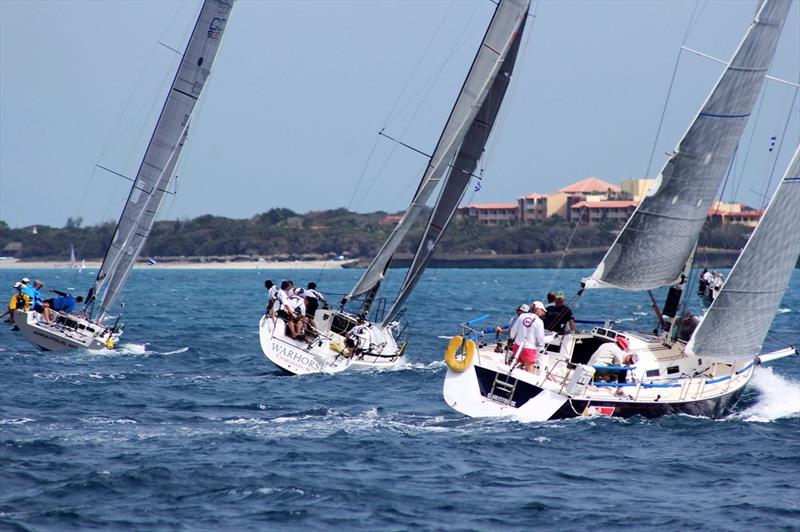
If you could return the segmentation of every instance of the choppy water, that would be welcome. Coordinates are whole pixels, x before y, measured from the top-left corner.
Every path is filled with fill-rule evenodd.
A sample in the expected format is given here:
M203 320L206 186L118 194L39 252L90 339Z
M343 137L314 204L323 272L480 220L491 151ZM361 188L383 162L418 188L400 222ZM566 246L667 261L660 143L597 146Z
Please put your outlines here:
M757 369L752 383L733 415L723 421L674 415L655 420L582 419L531 424L466 418L449 409L440 396L445 369L440 355L456 323L488 312L498 324L507 320L514 307L553 288L573 289L584 270L563 270L554 283L551 270L430 270L409 302L412 336L407 365L392 371L294 377L284 376L261 355L256 329L263 302L263 279L290 277L298 284L314 279L327 294L349 289L359 271L183 271L145 270L133 273L126 295L128 328L118 351L41 353L4 327L0 332L0 528L42 530L88 529L311 529L404 529L511 530L550 528L570 530L631 528L749 530L800 529L800 359L788 358ZM585 296L575 311L580 318L614 317L632 328L652 329L647 300L640 294L598 290ZM771 332L788 343L800 344L800 274L797 270ZM0 286L9 288L20 275L40 276L50 287L86 289L91 275L62 270L31 272L0 270Z

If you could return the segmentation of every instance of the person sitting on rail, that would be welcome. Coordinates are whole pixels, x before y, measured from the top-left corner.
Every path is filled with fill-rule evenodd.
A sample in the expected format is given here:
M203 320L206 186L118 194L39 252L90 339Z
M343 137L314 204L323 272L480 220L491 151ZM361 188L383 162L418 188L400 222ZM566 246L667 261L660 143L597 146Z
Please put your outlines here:
M265 281L264 286L268 293L268 299L266 307L265 314L269 316L271 312L277 298L278 287L274 285L273 280L269 279Z
M73 297L71 294L57 290L51 290L60 297L46 299L44 302L45 312L45 316L48 322L53 322L52 311L67 313L74 313L77 304L83 302L83 296Z
M14 286L15 291L9 301L7 310L0 316L1 319L7 315L10 316L4 322L8 324L14 324L14 319L13 314L16 309L26 310L29 305L29 301L28 296L22 294L22 289L25 285L20 282L16 282Z
M277 317L284 320L289 330L289 336L294 339L297 335L297 331L295 325L296 318L295 315L294 308L288 304L292 286L291 282L287 280L283 280L280 288L277 292L276 297L275 308Z
M372 344L372 339L371 324L361 317L359 316L357 325L352 328L347 334L345 341L345 345L350 355L354 355L369 351Z

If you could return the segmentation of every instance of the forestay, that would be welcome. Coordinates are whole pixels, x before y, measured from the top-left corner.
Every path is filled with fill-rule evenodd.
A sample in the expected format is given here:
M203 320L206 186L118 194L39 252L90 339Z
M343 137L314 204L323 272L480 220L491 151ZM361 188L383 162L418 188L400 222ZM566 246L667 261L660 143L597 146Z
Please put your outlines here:
M706 313L687 346L687 350L698 355L731 359L738 358L751 359L759 353L766 335L791 278L792 272L800 256L800 145L785 176L775 192L768 207L717 296Z
M113 237L95 282L94 292L100 296L100 305L96 315L97 319L102 319L114 303L151 229L176 165L186 135L191 114L206 82L218 50L230 10L234 0L205 0L165 103L162 110Z
M480 110L474 119L448 173L413 259L396 300L384 319L384 323L390 322L396 315L415 286L428 264L438 243L455 212L471 179L484 150L510 82L523 34L526 19L523 18L508 52L485 100Z
M426 204L454 157L489 92L504 60L527 13L530 0L502 0L498 5L462 88L410 205L363 275L348 295L346 299L366 293L379 283L395 252Z
M593 274L583 282L587 288L613 287L631 290L647 290L676 283L680 278L681 272L695 245L709 209L729 165L772 61L783 24L790 6L790 0L767 0L763 4L728 66L658 177L656 184L639 205Z

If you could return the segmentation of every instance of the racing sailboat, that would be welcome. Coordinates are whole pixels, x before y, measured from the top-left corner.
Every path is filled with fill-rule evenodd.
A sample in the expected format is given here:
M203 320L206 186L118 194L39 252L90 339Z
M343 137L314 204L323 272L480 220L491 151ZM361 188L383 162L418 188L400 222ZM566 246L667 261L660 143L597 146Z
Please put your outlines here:
M691 334L682 333L679 312L683 284L687 277L703 223L762 87L790 6L790 0L766 0L760 5L755 18L730 62L658 177L657 182L637 208L595 271L583 283L582 289L612 287L630 290L649 290L670 285L661 331L646 333L616 329L611 322L587 332L547 337L546 349L533 372L517 367L516 354L480 341L481 334L464 323L464 337L455 337L445 355L448 368L443 387L444 400L454 409L471 417L508 416L521 420L539 421L584 415L654 416L681 412L712 417L726 415L741 395L757 364L796 353L792 347L765 354L758 354L800 254L800 176L800 149L714 303ZM632 358L597 365L594 353L618 343Z
M74 348L113 348L118 342L123 327L117 323L109 327L105 323L150 232L175 170L188 133L191 116L215 60L234 0L205 0L203 4L185 50L114 233L97 276L87 296L83 315L50 311L50 321L34 310L16 310L14 318L19 329L28 340L44 350L60 350Z
M314 317L316 326L311 335L301 339L291 339L283 319L265 314L260 321L260 342L265 356L282 369L293 374L343 371L348 368L379 368L393 366L401 360L405 347L402 322L403 305L422 274L472 177L495 121L512 74L528 13L530 0L501 0L498 4L463 85L411 202L403 216L357 283L344 298L340 309L318 309ZM437 188L440 192L413 260L397 297L386 313L369 313L384 276L397 249ZM360 310L353 313L345 310L345 304L363 297Z

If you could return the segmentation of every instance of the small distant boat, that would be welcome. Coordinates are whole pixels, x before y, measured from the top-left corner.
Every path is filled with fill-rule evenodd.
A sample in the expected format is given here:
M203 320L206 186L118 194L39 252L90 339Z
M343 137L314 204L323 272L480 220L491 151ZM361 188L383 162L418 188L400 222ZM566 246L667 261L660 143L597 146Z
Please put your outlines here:
M344 299L340 309L318 309L314 319L318 329L312 340L303 341L290 338L283 320L265 315L261 318L259 329L262 350L268 359L287 372L294 374L342 371L349 368L381 368L392 367L400 362L406 346L403 321L404 304L426 267L440 238L451 219L481 157L510 80L528 14L529 0L501 0L497 6L471 67L409 207L362 276ZM381 308L373 309L373 322L367 319L392 258L414 223L424 211L427 202L441 182L441 190L399 294L386 312ZM346 311L344 305L356 298L363 298L360 312L354 314ZM360 347L345 348L348 339ZM358 330L359 338L350 338Z
M95 281L86 298L86 307L81 315L53 312L55 320L50 324L36 311L15 310L14 320L20 331L29 341L44 350L61 350L73 348L113 348L118 342L123 328L118 322L109 328L104 322L120 293L152 227L173 175L188 134L191 116L214 62L234 0L205 0L203 4L136 177Z
M79 268L78 267L74 247L71 243L70 245L70 252L69 267L73 269Z
M706 213L732 157L763 84L791 4L786 0L767 0L761 3L755 18L728 66L662 171L655 186L641 202L593 274L582 283L584 288L614 287L629 290L650 290L663 286L672 286L663 313L658 313L664 330L650 333L616 329L610 321L587 332L549 337L535 373L520 368L502 345L491 345L467 323L463 325L465 339L456 338L445 353L448 368L443 387L444 400L455 410L472 417L510 416L520 420L535 421L590 415L625 417L636 415L651 417L678 412L717 418L728 413L743 392L757 364L798 353L794 346L759 355L800 253L800 146L763 216L713 303L689 336L681 334L680 300ZM596 365L591 357L602 346L618 342L639 360L620 365Z

